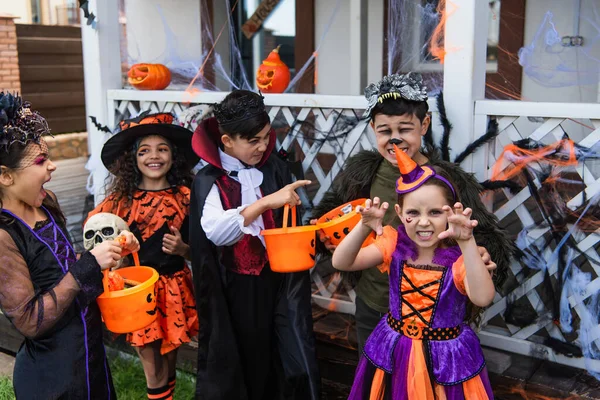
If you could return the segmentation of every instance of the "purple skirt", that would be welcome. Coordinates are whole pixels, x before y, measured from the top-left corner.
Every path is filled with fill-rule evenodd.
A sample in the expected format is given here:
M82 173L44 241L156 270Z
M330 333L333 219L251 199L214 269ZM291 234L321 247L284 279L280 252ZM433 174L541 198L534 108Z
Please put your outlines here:
M407 386L407 380L409 372L412 344L413 340L401 335L393 351L393 369L392 373L385 373L384 382L385 386L384 399L395 400L416 400L409 397ZM370 396L371 388L377 367L363 356L360 361L356 373L355 378L349 400L368 400ZM487 400L480 395L465 393L463 381L452 385L446 385L442 386L444 390L447 400L463 400L467 398L480 400ZM487 399L493 400L493 395L486 368L484 367L475 375L470 379L474 379L473 384L480 390L476 393L487 393ZM434 387L433 379L430 379L431 386ZM429 372L422 371L426 374Z

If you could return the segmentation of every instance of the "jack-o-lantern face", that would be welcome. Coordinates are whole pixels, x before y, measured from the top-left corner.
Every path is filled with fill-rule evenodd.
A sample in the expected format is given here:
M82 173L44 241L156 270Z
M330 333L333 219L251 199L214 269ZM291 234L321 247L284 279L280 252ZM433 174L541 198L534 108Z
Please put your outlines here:
M309 254L312 260L314 261L315 259L315 248L316 242L315 244L315 239L312 239L310 244L311 248L311 253Z
M259 67L256 74L256 82L258 89L265 93L283 93L287 87L291 78L289 69L281 60L279 54L279 46L272 51Z
M405 336L409 337L409 338L414 340L418 340L422 338L422 328L416 324L414 320L409 323L403 325L402 330Z
M156 314L157 308L155 303L155 306L153 310L149 310L145 312L153 317ZM147 296L146 301L151 304L153 301L153 294L151 293L150 292ZM155 292L154 295L155 297Z
M161 64L134 64L128 72L128 81L134 88L142 90L163 90L171 83L171 74L169 69L165 66Z

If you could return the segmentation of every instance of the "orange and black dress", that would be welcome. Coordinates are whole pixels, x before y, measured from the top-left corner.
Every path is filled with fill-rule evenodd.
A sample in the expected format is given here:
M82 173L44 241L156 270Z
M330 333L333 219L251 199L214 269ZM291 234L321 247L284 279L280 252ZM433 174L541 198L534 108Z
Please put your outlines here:
M387 225L375 244L383 256L384 263L380 270L389 272L390 297L388 314L382 318L366 342L349 399L360 400L493 400L493 395L487 373L482 350L476 335L465 321L467 296L465 286L466 272L459 246L435 249L432 265L413 265L409 260L416 258L417 250L401 224L397 231Z
M125 198L117 202L114 195L109 196L89 214L88 218L97 213L106 212L118 215L129 225L131 231L137 238L140 243L139 257L141 265L149 266L155 268L160 276L156 284L158 318L150 325L127 335L127 340L134 346L142 346L157 340L162 340L161 353L165 354L190 341L198 332L198 321L191 274L183 257L164 253L162 249L163 235L171 233L169 226L177 228L181 233L183 241L187 243L190 190L182 185L158 191L138 190L134 193L131 205L127 205Z

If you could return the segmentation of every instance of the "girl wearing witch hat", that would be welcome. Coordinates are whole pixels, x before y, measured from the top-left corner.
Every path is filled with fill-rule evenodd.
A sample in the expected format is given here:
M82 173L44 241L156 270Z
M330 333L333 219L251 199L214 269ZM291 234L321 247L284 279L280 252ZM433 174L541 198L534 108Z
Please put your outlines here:
M158 318L149 326L127 335L128 342L135 347L140 357L146 375L148 399L172 399L175 385L177 349L181 344L189 342L198 331L198 322L191 275L185 260L189 258L189 248L187 244L190 195L189 185L191 178L189 171L199 160L191 148L192 132L173 123L173 116L169 114L140 115L137 119L120 122L121 131L113 136L104 144L101 155L102 162L114 176L107 198L90 213L88 217L101 212L113 213L124 219L141 244L139 255L141 265L154 267L160 274L156 287Z
M15 395L19 399L116 399L115 393L103 346L101 316L95 300L103 291L101 270L116 266L122 255L138 249L139 245L132 233L124 232L125 243L123 247L116 241L106 241L77 259L65 227L65 218L53 194L44 187L57 167L49 158L48 147L42 136L50 132L46 120L19 97L0 91L0 309L25 339L16 356L13 380Z
M339 245L333 254L332 263L335 268L347 271L362 270L376 266L389 273L389 312L380 321L366 343L349 399L404 399L408 400L459 399L493 399L482 350L475 334L466 322L466 306L469 301L482 308L491 303L495 292L493 283L473 238L473 230L479 222L471 219L472 212L470 208L463 209L453 185L443 170L419 165L394 145L394 149L401 175L396 184L398 199L395 210L402 223L397 230L381 224L389 203L381 203L377 197L356 209L362 216L361 221ZM361 249L362 244L373 230L379 235L375 243Z

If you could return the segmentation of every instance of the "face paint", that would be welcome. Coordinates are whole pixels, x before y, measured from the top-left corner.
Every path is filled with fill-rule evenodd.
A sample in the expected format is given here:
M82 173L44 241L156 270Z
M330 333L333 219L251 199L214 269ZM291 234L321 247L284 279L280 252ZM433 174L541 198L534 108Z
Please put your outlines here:
M39 144L34 142L29 143L23 152L21 161L20 161L18 169L24 169L32 165L37 164L41 164L48 159L49 149L46 143L43 139L40 139Z

